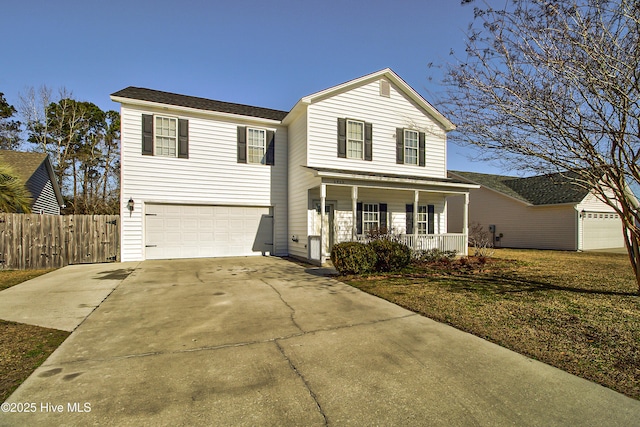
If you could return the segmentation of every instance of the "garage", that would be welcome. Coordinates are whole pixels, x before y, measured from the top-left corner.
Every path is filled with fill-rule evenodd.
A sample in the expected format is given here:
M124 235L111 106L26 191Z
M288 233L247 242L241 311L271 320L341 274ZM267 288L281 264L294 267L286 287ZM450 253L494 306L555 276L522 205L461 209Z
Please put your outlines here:
M167 204L145 204L145 243L146 259L162 259L243 256L259 255L273 251L273 220L269 207L239 206L172 205Z
M593 250L611 248L617 248L624 247L624 243L620 219L617 214L600 212L582 212L583 238L583 250Z

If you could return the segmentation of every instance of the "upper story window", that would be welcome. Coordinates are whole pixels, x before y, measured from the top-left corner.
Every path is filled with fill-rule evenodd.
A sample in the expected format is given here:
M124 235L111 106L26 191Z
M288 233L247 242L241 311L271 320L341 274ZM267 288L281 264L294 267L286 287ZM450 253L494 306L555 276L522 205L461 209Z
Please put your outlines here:
M177 119L167 117L155 116L155 155L160 156L176 157L177 153Z
M413 130L404 130L404 163L406 164L417 165L418 163L419 146L418 139L418 132Z
M372 123L344 118L338 118L337 127L337 153L339 158L359 159L367 161L372 161L373 157L373 128Z
M426 146L426 142L425 132L420 132L416 130L401 128L396 128L396 164L402 164L424 166L426 165L426 159L425 154Z
M265 163L266 143L266 131L262 129L247 128L247 141L248 163L258 163L263 164Z
M363 159L364 147L364 123L362 122L347 120L347 158L359 159Z
M174 117L158 116L142 114L142 154L169 157L189 158L189 121L185 119L179 119Z
M261 164L266 165L275 165L275 131L266 129L238 126L237 129L237 163Z

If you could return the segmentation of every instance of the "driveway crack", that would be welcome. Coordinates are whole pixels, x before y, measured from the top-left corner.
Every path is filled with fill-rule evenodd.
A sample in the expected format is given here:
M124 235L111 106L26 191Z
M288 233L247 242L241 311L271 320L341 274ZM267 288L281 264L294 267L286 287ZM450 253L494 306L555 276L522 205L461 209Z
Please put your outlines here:
M272 285L263 279L261 279L261 281L271 288L278 296L283 303L288 307L291 313L290 314L290 318L295 327L303 333L307 333L302 328L296 321L295 316L296 312L294 308L283 298L281 293Z
M328 426L329 424L327 416L324 411L316 395L312 389L310 385L302 373L300 372L292 361L286 354L280 343L276 340L274 342L279 351L287 362L294 373L300 378L308 392L310 396L313 400L316 406L318 411L322 416L324 420L324 426Z

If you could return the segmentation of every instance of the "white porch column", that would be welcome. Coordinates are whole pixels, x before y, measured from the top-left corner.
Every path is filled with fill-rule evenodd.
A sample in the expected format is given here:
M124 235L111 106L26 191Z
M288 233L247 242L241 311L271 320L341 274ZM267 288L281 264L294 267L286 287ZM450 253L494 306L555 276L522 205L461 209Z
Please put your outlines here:
M469 220L468 216L469 206L469 193L465 193L465 197L463 211L463 229L464 241L463 245L464 251L464 256L468 256L468 241L469 229L468 231L469 223L468 225Z
M320 248L320 260L321 266L325 261L325 254L324 250L325 244L324 246L325 235L326 231L324 226L326 213L326 184L322 183L320 187L320 204L321 214L320 221L321 219L320 235L321 239L320 240L321 247Z
M417 248L418 242L417 237L418 239L418 220L417 220L419 200L419 191L415 190L414 193L413 219L413 249L416 250Z
M358 186L353 186L351 191L352 205L352 241L357 241L357 208L358 190Z

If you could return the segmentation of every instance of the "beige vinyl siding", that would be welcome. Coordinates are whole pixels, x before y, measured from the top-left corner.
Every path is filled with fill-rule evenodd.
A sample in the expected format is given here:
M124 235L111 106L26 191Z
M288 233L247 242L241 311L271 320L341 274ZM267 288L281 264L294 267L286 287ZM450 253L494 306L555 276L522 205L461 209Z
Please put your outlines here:
M469 216L470 227L475 223L479 223L486 232L491 224L496 226L496 236L503 235L496 244L497 247L528 248L568 250L577 250L577 213L573 205L539 206L530 206L485 188L470 191ZM448 198L448 213L450 232L459 232L462 227L462 208L464 197L458 196Z
M583 250L592 250L606 248L620 248L625 246L621 221L614 209L602 201L591 191L585 198L576 208L579 213L584 212L584 217L580 217L578 224L579 248ZM613 198L613 192L608 195Z
M374 81L316 102L308 106L308 133L309 137L308 158L308 165L314 167L323 167L350 170L365 170L369 172L401 174L442 178L446 177L446 135L439 125L393 84L390 85L390 97L380 96L379 81ZM373 161L337 158L337 118L348 118L373 123ZM413 128L426 133L426 167L396 164L396 130L400 128Z
M121 155L122 169L126 171L121 183L122 205L122 261L144 259L143 211L141 206L144 202L186 204L244 206L274 207L275 253L281 255L287 254L287 128L282 126L268 126L240 118L233 120L212 119L205 116L186 116L182 114L175 114L170 110L143 110L123 105L121 109L122 125L122 144ZM157 114L189 120L189 159L154 156L142 156L141 151L141 128L142 114ZM275 166L237 163L237 127L250 125L275 131ZM136 203L135 212L130 216L125 204L131 196Z

